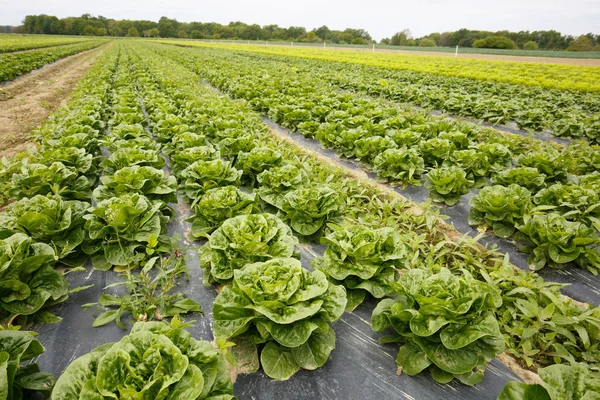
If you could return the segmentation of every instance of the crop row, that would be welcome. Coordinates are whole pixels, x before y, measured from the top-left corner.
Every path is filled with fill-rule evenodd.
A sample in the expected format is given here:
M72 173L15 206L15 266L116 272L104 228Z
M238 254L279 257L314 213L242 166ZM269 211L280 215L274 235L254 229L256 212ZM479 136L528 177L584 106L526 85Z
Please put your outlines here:
M265 142L258 141L257 146L271 148L270 152L255 149L249 152L262 153L262 168L268 167L267 162L276 164L258 175L254 184L250 176L246 186L257 185L255 191L263 202L273 207L302 239L308 240L310 231L301 231L314 224L294 224L294 218L307 218L307 213L293 208L307 202L290 201L301 193L306 196L306 186L311 187L311 177L321 177L345 199L340 224L327 226L322 234L322 242L329 245L324 256L315 260L313 265L335 282L345 285L349 304L354 307L367 295L381 298L404 290L394 283L397 278L385 267L392 265L424 270L422 278L436 271L444 276L444 266L461 276L460 268L468 268L472 274L496 287L501 288L503 301L499 312L500 327L511 353L521 357L527 365L545 365L560 361L561 354L570 360L574 344L581 339L568 333L574 326L552 332L555 316L550 314L566 312L564 316L576 314L590 316L583 324L594 332L597 326L597 310L579 306L560 295L560 285L546 284L533 274L516 271L493 255L480 250L466 238L457 243L447 238L439 225L430 216L407 213L408 204L401 206L370 187L347 179L338 171L305 156L298 159L299 150L258 130L253 134L266 138ZM191 74L171 63L163 67L164 82L174 86L176 95L182 98L178 108L185 118L178 121L187 129L192 126L210 138L222 131L215 126L215 120L227 124L228 137L220 138L218 150L230 149L236 135L240 139L248 136L249 126L237 130L234 121L246 118L238 104L224 100L206 88L202 93L202 106L187 111L183 93L196 85ZM256 261L248 251L238 240L250 240L235 234L246 231L240 221L250 219L242 216L226 222L211 235L203 253L208 282L230 282L233 275L233 291L243 287L231 269L244 264L242 256L249 257L245 262ZM195 220L198 236L206 236L207 209L197 207ZM233 206L226 207L231 212L249 212L252 208L246 196L237 195ZM206 104L226 102L227 107L219 107L218 118L206 116ZM333 210L331 195L324 191L315 205ZM564 346L553 339L565 333L575 340ZM214 198L207 194L195 200L195 204L215 204ZM271 157L275 149L283 154L284 166L278 166L279 157ZM480 378L479 374L458 377L456 372L456 377L466 382ZM591 355L585 351L575 358L580 362ZM347 254L347 262L339 264L339 252ZM156 63L151 53L146 51L143 58ZM449 376L433 368L442 381ZM202 144L194 153L207 154ZM469 296L479 296L487 290L484 285L478 293ZM218 312L215 307L216 327L220 326ZM306 178L301 174L308 166L310 170ZM401 227L402 237L397 237L397 228ZM414 255L407 261L408 248ZM321 209L319 215L332 216ZM373 254L373 249L377 249L384 254ZM235 169L238 160L229 165ZM170 132L179 130L171 125ZM222 306L219 297L215 305ZM296 157L284 155L288 151ZM392 230L380 229L388 225ZM448 247L441 254L438 250ZM235 331L223 331L235 335ZM246 325L238 326L242 331Z
M373 66L388 69L403 70L452 77L465 78L519 85L538 86L545 88L571 91L594 92L600 91L600 85L599 81L600 69L596 67L534 63L511 62L429 56L359 52L353 51L323 51L323 49L289 48L280 46L228 45L228 48L257 52L267 54L291 56L295 57ZM192 45L206 47L219 48L223 45L195 41ZM168 43L189 46L190 42L165 41Z
M256 62L275 68L286 68L293 67L309 73L316 79L321 80L341 89L383 98L432 110L437 110L457 116L481 120L496 125L508 124L514 120L519 129L537 131L549 131L555 136L587 139L594 143L600 141L600 97L598 93L570 92L531 86L500 83L414 72L393 70L340 62L317 60L286 56L275 56L244 52L238 52L231 56L237 63Z
M12 54L0 55L0 83L8 81L29 72L42 67L47 64L54 62L62 58L88 50L95 48L105 43L105 40L92 40L81 43L78 43L49 48L44 48L37 50Z
M177 57L211 83L234 96L248 100L256 109L287 128L318 139L326 147L335 149L344 157L358 159L375 171L381 179L402 184L419 184L426 172L426 184L432 200L452 206L473 188L488 186L470 204L477 203L470 222L490 229L501 238L510 238L518 230L517 239L532 244L524 249L532 252L531 267L539 270L547 265L558 268L573 262L594 273L600 264L596 247L599 242L597 234L600 199L598 193L597 149L583 145L568 146L566 150L573 157L564 157L564 147L527 138L504 134L467 123L460 123L388 107L384 102L373 99L365 99L346 93L331 93L329 85L296 68L272 68L259 62L233 63L228 53L155 47L155 51Z
M91 39L88 37L67 36L45 35L0 35L0 53L6 53L50 47L77 43L89 40Z

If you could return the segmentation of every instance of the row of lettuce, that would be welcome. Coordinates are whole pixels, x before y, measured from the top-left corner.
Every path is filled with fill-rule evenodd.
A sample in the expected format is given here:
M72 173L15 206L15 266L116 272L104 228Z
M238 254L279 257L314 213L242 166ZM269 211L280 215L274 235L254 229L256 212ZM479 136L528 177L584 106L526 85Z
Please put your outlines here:
M8 53L20 51L44 48L77 43L86 41L92 39L88 37L70 36L42 35L0 35L0 53Z
M585 362L585 372L598 369L595 352L599 325L598 309L578 304L560 294L561 285L544 282L534 274L515 270L506 259L479 247L470 239L450 240L432 213L412 214L409 203L383 195L379 190L346 177L342 171L325 164L270 134L245 103L234 102L198 85L193 72L165 58L159 59L146 45L135 46L145 63L158 69L162 93L170 93L176 104L157 124L170 124L157 138L175 143L185 142L183 154L193 153L196 161L181 171L180 188L194 206L193 233L209 239L200 254L206 284L225 284L213 306L216 336L234 340L247 335L262 348L260 360L266 374L277 379L289 378L298 368L313 369L323 365L335 342L327 322L337 319L343 292L332 287L345 286L346 310L352 310L368 296L383 299L373 313L373 326L377 331L392 328L393 334L383 340L403 343L397 361L409 375L428 370L439 383L457 379L470 386L482 380L486 364L505 348L529 367ZM323 256L312 259L313 275L300 268L290 229L302 241L317 239L328 246ZM558 374L570 373L571 367L563 366ZM319 277L321 273L328 278L328 285ZM200 137L186 133L192 128ZM170 159L179 159L175 150ZM231 186L244 185L244 191ZM570 322L556 326L556 321Z
M581 144L564 147L557 144L511 135L473 125L399 109L381 100L361 97L354 94L334 92L326 81L314 77L308 70L252 58L240 58L228 50L189 49L152 45L154 52L176 58L213 85L235 97L248 100L256 110L289 129L319 140L325 147L335 149L341 156L359 160L376 173L380 179L394 183L419 185L425 174L425 184L433 201L454 205L473 188L485 187L473 201L470 224L492 231L502 238L514 237L524 244L523 250L531 252L530 265L535 271L545 267L561 268L572 262L595 274L600 264L600 259L597 252L600 209L599 184L600 153L597 147Z
M12 80L22 75L42 67L65 57L80 53L97 47L107 42L105 39L96 39L94 40L78 41L72 44L66 44L60 46L36 49L29 51L0 55L0 84Z
M553 89L573 91L592 92L599 92L600 88L598 67L562 64L510 62L503 61L465 58L454 58L428 55L422 56L411 54L387 53L376 53L357 51L324 51L320 48L304 48L281 46L269 46L221 43L196 42L192 45L207 47L222 48L225 44L226 48L248 50L260 53L356 64L388 69L439 75L447 77L466 78L488 82L497 82L517 85L536 86ZM179 45L190 46L190 41L174 41ZM169 39L168 43L175 43Z
M335 335L329 324L363 301L366 295L384 299L372 315L375 330L394 328L390 340L403 342L397 362L411 375L428 369L436 380L444 383L456 378L469 385L481 380L487 362L506 349L531 367L562 363L588 362L592 370L597 367L598 311L560 296L560 286L516 270L496 254L480 249L471 239L451 240L433 213L413 213L410 204L385 195L273 137L246 104L231 101L197 85L197 76L174 61L160 58L142 45L129 46L119 54L119 70L115 52L81 85L87 92L78 105L56 115L39 133L41 153L53 142L58 163L49 155L37 164L37 151L4 163L3 181L13 198L26 197L30 203L39 193L58 203L90 201L95 175L90 168L102 169L101 185L92 192L97 205L84 211L83 240L73 247L78 237L60 242L61 234L78 236L68 230L70 222L57 223L52 236L38 241L51 243L52 264L81 265L81 254L91 255L96 268L146 266L157 254L173 252L165 227L172 212L167 203L173 201L174 178L178 179L180 191L191 203L195 213L191 220L194 235L209 238L201 253L206 282L227 284L214 303L215 336L235 340L249 335L261 349L261 362L266 374L279 380L289 377L300 368L313 369L323 366L335 345ZM143 391L148 397L206 398L215 393L232 396L222 356L205 342L192 340L176 318L170 327L160 323L139 323L120 343L106 345L75 361L59 380L52 397L67 399ZM297 240L320 240L328 246L324 256L313 259L314 273L302 268L296 248ZM11 250L3 257L11 267L3 270L1 280L37 287L27 275L34 259L15 267ZM128 373L146 377L134 387L123 387L126 377L109 374L117 365L129 365ZM153 353L157 365L167 358L173 361L171 372L150 368L140 355ZM23 314L8 310L4 303L27 292L21 285L19 293L3 295L2 312L14 322ZM158 149L169 156L173 178L160 170L164 164ZM82 148L88 155L66 157L70 147ZM40 350L36 350L9 360L13 366ZM99 143L113 152L101 162ZM103 120L108 120L110 136L102 138ZM77 207L61 206L62 214L71 216ZM8 386L28 389L21 378ZM23 198L8 207L8 215L17 204L26 205ZM448 359L449 354L461 357L460 363Z
M600 142L600 94L593 92L568 91L531 86L492 82L404 70L396 70L343 62L343 55L336 61L256 53L256 49L241 49L231 55L238 63L257 62L269 65L276 69L298 68L315 79L341 89L374 97L381 97L391 101L443 112L456 116L484 121L491 124L512 126L513 121L519 129L530 131L546 131L560 137L579 138L586 139L593 143Z

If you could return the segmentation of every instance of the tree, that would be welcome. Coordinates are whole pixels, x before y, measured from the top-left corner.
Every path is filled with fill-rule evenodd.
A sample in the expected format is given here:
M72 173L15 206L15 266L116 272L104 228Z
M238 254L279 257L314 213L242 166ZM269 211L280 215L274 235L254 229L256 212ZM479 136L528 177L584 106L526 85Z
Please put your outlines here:
M529 41L525 43L524 42L523 49L526 50L537 50L539 46L538 45L535 41Z
M179 38L186 38L187 36L186 32L183 30L179 30L178 35Z
M86 36L95 36L96 34L96 30L93 26L89 25L86 25L83 31L83 35Z
M160 18L157 27L160 33L160 37L176 37L178 29L178 22L174 19L170 19L164 16Z
M411 38L411 34L410 30L406 29L393 35L391 39L390 44L396 46L407 46L408 44L408 39Z
M436 42L432 39L428 38L424 38L419 40L419 46L422 47L436 47Z
M314 42L318 40L317 33L316 35L315 31L309 31L306 36L306 40L309 42Z
M194 39L202 39L203 36L201 31L197 30L193 30L190 35L191 38Z
M331 30L325 25L323 25L315 30L316 35L321 39L325 41L331 39Z
M591 39L587 36L586 35L582 35L570 43L566 50L569 51L589 51L593 48L593 44Z
M159 33L159 30L157 28L153 28L149 30L149 35L152 37L158 37Z
M382 40L381 38L380 44L389 45L391 41L390 42L390 38L383 38Z
M127 34L127 37L139 37L140 35L139 33L135 27L130 27Z
M516 43L509 38L504 36L489 36L484 39L480 39L473 41L473 48L483 48L506 49L518 49Z

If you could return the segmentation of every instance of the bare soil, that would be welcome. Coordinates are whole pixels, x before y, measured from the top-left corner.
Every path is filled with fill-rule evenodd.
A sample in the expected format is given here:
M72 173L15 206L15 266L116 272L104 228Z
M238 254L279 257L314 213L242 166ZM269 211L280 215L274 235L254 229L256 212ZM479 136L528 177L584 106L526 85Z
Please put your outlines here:
M45 120L65 102L79 80L84 76L98 56L104 50L104 46L95 49L67 57L23 76L5 85L0 86L0 156L10 156L25 149L30 143L28 137L29 132Z

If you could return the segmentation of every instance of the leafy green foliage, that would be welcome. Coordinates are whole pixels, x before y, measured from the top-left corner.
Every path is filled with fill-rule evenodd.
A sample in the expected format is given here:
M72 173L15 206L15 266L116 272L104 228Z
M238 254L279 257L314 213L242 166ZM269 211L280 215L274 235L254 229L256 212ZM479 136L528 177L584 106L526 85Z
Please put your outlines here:
M111 398L121 397L128 394L144 398L201 399L212 399L233 400L233 386L228 374L223 355L208 342L193 338L180 321L174 318L170 326L160 322L137 322L133 327L130 334L124 337L118 342L105 344L78 358L71 363L57 381L52 394L52 400L69 400L75 398L97 399L106 397Z
M99 165L102 167L103 175L114 175L119 170L126 167L143 166L149 166L157 169L161 169L165 166L165 162L157 150L147 150L142 148L133 147L129 148L122 148L115 151Z
M426 166L431 167L439 166L449 159L451 154L456 149L453 143L446 139L438 138L434 138L423 141L419 144L419 150L420 150Z
M41 164L26 164L22 166L20 173L13 173L12 178L10 196L17 199L27 197L32 197L37 195L57 194L67 199L88 201L91 197L91 185L89 180L84 176L80 175L75 168L66 166L60 162L55 162L48 166Z
M211 233L222 225L228 219L241 215L245 215L255 213L259 211L255 201L255 194L245 192L233 186L225 186L208 190L193 206L195 215L187 220L192 223L191 234L197 238L208 238Z
M266 170L257 176L257 180L259 185L255 192L260 198L264 202L279 209L283 208L283 199L286 193L292 190L303 186L307 179L307 173L303 170L293 165L287 164L281 167L274 167Z
M373 169L377 174L378 177L384 181L400 182L406 186L407 184L416 185L420 185L421 175L425 172L424 161L416 148L387 149L375 157L373 163Z
M226 283L234 277L234 271L241 268L246 264L278 258L300 257L294 246L299 242L293 235L291 229L277 217L271 214L251 214L249 215L241 215L227 220L215 231L211 234L206 245L201 249L201 263L205 270L203 279L206 285L215 282Z
M219 159L209 161L197 161L190 165L181 172L181 181L180 188L189 200L193 201L202 195L208 190L217 187L231 185L236 186L240 184L240 179L243 172L234 168L229 162Z
M323 273L318 271L310 272L302 267L299 260L287 258L278 258L261 263L248 264L241 269L235 270L232 285L225 287L215 300L213 308L215 336L221 338L233 338L243 334L251 336L256 344L265 343L260 359L263 369L269 377L279 380L286 380L301 368L311 370L316 369L324 365L335 346L335 334L328 324L339 319L343 313L346 305L346 294L343 287L330 284Z
M466 150L461 150L455 151L452 155L452 157L457 166L465 170L467 174L467 179L474 181L474 187L481 187L488 183L486 179L488 175L491 167L485 154L475 149L468 149Z
M177 202L176 192L177 188L177 179L173 176L169 176L165 175L164 171L147 166L135 166L131 167L125 167L110 175L101 176L101 185L94 190L93 196L96 201L101 201L127 194L135 193L142 194L150 200L159 200L166 204Z
M514 183L507 187L498 185L484 187L477 196L473 197L469 203L471 207L469 215L469 224L477 226L485 225L491 227L495 235L502 238L509 238L514 234L517 225L521 225L526 214L532 207L531 196L529 190Z
M534 270L542 269L547 265L552 268L562 268L568 263L574 262L593 273L600 267L600 257L594 248L600 241L594 229L589 227L582 223L568 221L563 216L554 213L538 214L526 217L523 225L518 227L519 231L523 234L533 243L524 249L532 253L529 259L530 268Z
M596 229L600 230L600 196L595 188L591 188L584 185L570 183L566 184L556 183L538 192L533 198L534 203L539 206L543 206L543 209L558 213L567 220L585 222L589 227L595 224Z
M284 219L289 222L291 228L299 234L306 237L321 234L326 223L329 222L335 222L340 216L343 210L343 199L339 192L326 185L315 185L317 186L304 187L288 192L283 198L281 210L284 215Z
M169 251L172 243L166 234L166 223L168 219L160 211L164 204L159 201L152 202L143 195L135 194L126 194L119 197L115 197L102 201L90 209L90 214L83 216L86 220L85 228L90 238L83 246L84 252L92 256L92 263L96 269L107 270L114 266L125 268L136 267L147 260L149 256Z
M461 276L454 275L443 267L438 274L427 270L413 269L403 274L398 282L391 284L399 296L394 299L383 299L372 313L372 324L374 331L381 331L392 326L396 334L388 340L403 342L398 355L397 362L408 375L415 375L430 367L432 378L441 383L448 383L455 378L468 385L475 385L482 380L487 363L504 351L504 341L494 314L495 310L502 305L502 298L491 285L475 280L467 271L463 271Z
M468 179L465 171L458 167L453 166L449 167L437 167L429 171L426 176L427 180L425 183L426 188L429 189L431 199L436 202L442 202L449 206L452 206L459 202L462 195L469 193L471 187L473 186L474 182Z
M537 168L538 171L546 176L546 182L565 182L568 174L568 159L559 151L553 148L548 148L541 151L534 151L521 155L518 159L518 166Z
M400 234L392 228L384 228L374 229L361 225L342 225L328 224L332 231L321 239L321 243L328 245L323 257L313 258L311 262L314 268L322 272L336 283L344 285L348 291L349 305L353 308L360 304L367 293L376 298L380 298L393 294L393 289L390 284L398 279L398 270L403 269L407 256L407 249Z
M546 282L536 274L518 270L509 264L505 258L502 265L482 273L484 280L502 292L503 306L496 312L507 346L506 352L514 356L527 368L540 367L561 363L585 362L596 368L600 363L600 348L597 338L600 331L600 309L580 304L562 295L560 291L565 285L557 283Z
M4 318L11 315L33 315L45 306L64 301L67 297L68 285L64 276L53 269L56 258L54 251L48 244L38 243L23 233L17 233L7 238L0 240L0 316Z
M537 168L527 167L517 167L515 168L501 171L492 177L491 179L494 184L499 185L508 186L514 184L521 186L533 192L536 192L546 186L545 181L545 175L539 172Z
M122 320L123 316L131 315L135 321L147 321L156 320L161 321L165 318L192 312L203 312L199 304L185 296L183 292L170 293L176 286L180 278L187 275L187 268L182 255L176 250L176 254L167 258L154 257L149 260L139 274L134 275L129 269L122 274L126 280L106 287L98 302L83 305L84 308L96 307L96 311L106 308L110 309L102 313L95 320L93 326L97 327L105 325L113 321L122 329L127 329ZM118 286L126 286L127 294L121 296L106 293L106 290Z
M17 400L34 396L37 391L45 397L49 396L55 381L54 377L51 373L41 372L39 366L35 363L22 364L22 362L32 359L44 353L46 348L29 332L9 330L4 331L0 330L0 397L4 400Z
M63 200L60 196L54 195L43 196L37 195L30 199L24 198L10 205L6 211L0 214L0 236L5 238L16 232L21 232L26 234L36 241L51 244L60 262L71 267L77 267L83 265L85 258L80 247L85 237L83 216L91 204L75 200Z
M256 179L257 175L270 168L280 166L282 162L282 156L280 152L274 149L267 147L255 147L249 152L239 154L235 164L236 168L243 171L242 179L242 183L251 187L256 186Z
M507 384L499 395L497 400L592 400L600 398L600 378L584 364L575 364L570 366L564 365L554 365L537 370L542 382L541 384L528 384L520 382L512 381Z

